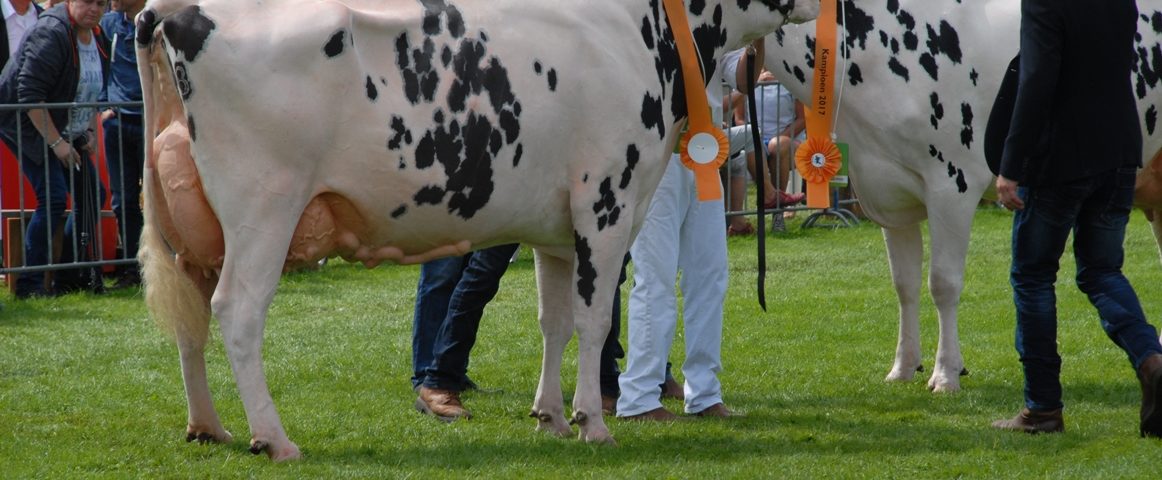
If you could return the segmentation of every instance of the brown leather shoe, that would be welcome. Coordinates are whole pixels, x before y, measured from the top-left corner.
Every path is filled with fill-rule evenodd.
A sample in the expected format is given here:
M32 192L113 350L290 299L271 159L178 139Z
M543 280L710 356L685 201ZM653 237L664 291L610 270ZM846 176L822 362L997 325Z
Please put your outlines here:
M683 387L672 377L667 377L662 386L661 397L663 399L668 399L684 400Z
M1162 397L1162 354L1152 354L1139 366L1138 374L1143 394L1140 417L1140 435L1144 437L1149 436L1162 438L1162 405L1158 405Z
M657 408L637 415L621 417L619 417L626 420L641 421L675 421L681 418L663 407L659 407Z
M415 407L420 413L433 415L438 419L445 422L451 422L460 418L471 419L471 413L463 407L459 397L460 392L443 389L429 388L421 385L418 390L419 395L416 400Z
M1061 409L1049 411L1034 411L1024 407L1019 414L1013 418L994 421L991 427L1004 430L1021 431L1032 434L1043 433L1060 433L1064 431L1064 423Z
M719 402L699 412L693 413L693 415L700 417L722 418L739 417L740 415L732 411L721 402Z
M602 411L603 415L610 416L615 415L616 411L617 397L602 395L601 398Z

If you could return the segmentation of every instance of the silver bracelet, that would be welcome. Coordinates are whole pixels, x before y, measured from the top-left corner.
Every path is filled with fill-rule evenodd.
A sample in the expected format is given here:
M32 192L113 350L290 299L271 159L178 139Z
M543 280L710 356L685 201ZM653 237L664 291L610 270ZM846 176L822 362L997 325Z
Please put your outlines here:
M48 144L49 149L53 149L64 140L64 136L60 136L57 140Z

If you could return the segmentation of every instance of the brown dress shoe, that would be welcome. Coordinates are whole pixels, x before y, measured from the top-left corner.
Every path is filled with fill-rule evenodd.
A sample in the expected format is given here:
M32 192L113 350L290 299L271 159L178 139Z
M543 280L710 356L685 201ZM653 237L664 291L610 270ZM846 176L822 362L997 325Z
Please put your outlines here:
M991 427L1004 430L1021 431L1032 434L1043 433L1059 433L1064 431L1064 423L1061 409L1049 411L1034 411L1024 407L1019 414L1013 418L994 421Z
M418 390L419 394L415 403L415 407L420 413L432 415L444 422L452 422L459 418L471 419L471 413L463 407L459 397L459 392L443 389L429 388L421 385Z
M662 386L661 397L663 399L669 398L679 400L684 400L683 387L672 377L667 377Z
M681 418L663 407L659 407L657 408L637 415L621 417L619 417L626 420L643 421L674 421Z
M742 416L732 411L721 402L719 402L701 411L692 414L699 417L726 418Z
M1140 418L1140 435L1144 437L1149 436L1162 438L1162 405L1158 405L1162 397L1162 354L1152 354L1139 366L1138 373L1143 395Z
M610 416L615 415L616 411L617 397L602 395L601 400L602 411L603 415Z

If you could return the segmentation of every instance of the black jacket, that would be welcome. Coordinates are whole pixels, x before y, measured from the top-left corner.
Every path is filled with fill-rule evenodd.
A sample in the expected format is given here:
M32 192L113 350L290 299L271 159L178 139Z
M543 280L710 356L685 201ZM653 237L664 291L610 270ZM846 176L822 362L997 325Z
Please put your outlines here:
M1002 175L1024 186L1043 186L1056 185L1126 166L1141 166L1142 138L1136 101L1131 81L1131 72L1135 61L1134 46L1138 16L1135 0L1022 0L1020 73L1016 99L1000 167Z
M70 22L65 3L50 9L41 14L34 28L30 31L16 57L6 65L0 75L0 104L66 103L74 101L77 92L80 70L76 41L75 26ZM0 136L13 151L17 152L17 142L23 143L23 155L39 163L48 154L46 142L30 121L26 111L7 110L0 112ZM109 69L108 60L108 42L98 28L93 31L102 59L102 77L107 79ZM59 131L63 131L68 122L68 109L52 109L48 114ZM21 138L17 138L17 126L19 122Z
M7 32L7 23L3 21L0 21L0 68L4 67L9 59L9 48ZM38 15L43 11L43 7L33 1L30 5Z

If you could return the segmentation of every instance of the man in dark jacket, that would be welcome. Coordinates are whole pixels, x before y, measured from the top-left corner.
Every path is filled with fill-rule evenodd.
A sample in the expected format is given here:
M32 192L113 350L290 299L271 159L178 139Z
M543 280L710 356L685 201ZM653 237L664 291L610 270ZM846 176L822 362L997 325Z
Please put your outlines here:
M88 158L96 144L95 135L89 130L96 125L94 112L83 109L47 109L34 104L72 102L80 100L95 101L100 94L108 68L108 45L96 25L106 6L106 0L71 0L44 11L26 38L19 53L0 73L0 104L29 104L28 111L0 111L0 137L20 159L22 171L36 193L37 207L27 226L25 239L24 266L48 265L54 251L60 252L62 262L71 262L76 256L85 254L85 243L96 244L94 231L74 238L72 225L64 225L67 194L73 193L75 214L70 221L82 222L83 231L96 223L98 206L104 193L96 177L96 169ZM41 275L25 274L17 278L16 297L21 298L53 294L45 285ZM96 279L90 279L89 286L97 287Z
M1064 431L1054 283L1069 232L1074 232L1074 254L1077 265L1076 283L1097 309L1102 325L1108 336L1126 352L1143 388L1140 434L1162 437L1162 351L1156 329L1147 322L1135 292L1122 273L1124 234L1131 208L1136 171L1141 164L1142 140L1135 99L1130 79L1135 58L1133 48L1138 16L1134 0L1022 0L1020 72L1017 93L996 185L1000 202L1015 213L1013 226L1011 280L1016 308L1016 347L1023 365L1025 406L1015 418L993 422L996 428L1034 433Z

